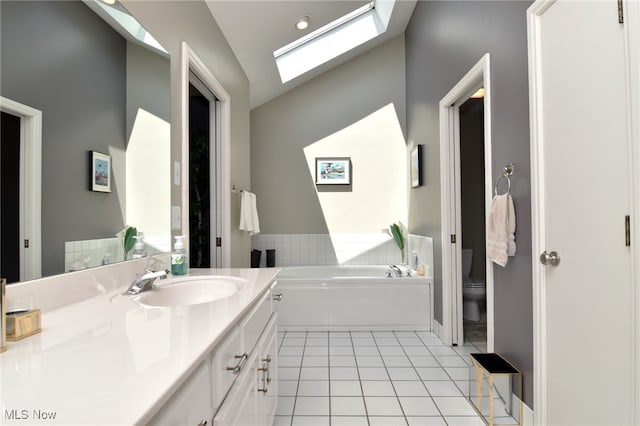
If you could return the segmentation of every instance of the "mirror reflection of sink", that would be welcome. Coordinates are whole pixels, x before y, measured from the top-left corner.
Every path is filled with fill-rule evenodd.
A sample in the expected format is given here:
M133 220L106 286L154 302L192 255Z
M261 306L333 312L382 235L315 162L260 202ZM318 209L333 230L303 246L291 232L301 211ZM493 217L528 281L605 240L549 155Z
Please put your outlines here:
M111 303L116 303L126 300L134 301L141 305L153 307L188 306L214 302L237 294L239 289L245 281L241 278L225 276L193 276L182 278L172 278L167 280L158 285L155 289L147 291L135 296L123 295L118 295L111 298Z
M190 277L178 279L173 279L165 284L161 285L154 289L141 294L137 298L137 302L143 305L150 306L184 306L208 303L229 297L237 293L238 289L239 280L232 277Z

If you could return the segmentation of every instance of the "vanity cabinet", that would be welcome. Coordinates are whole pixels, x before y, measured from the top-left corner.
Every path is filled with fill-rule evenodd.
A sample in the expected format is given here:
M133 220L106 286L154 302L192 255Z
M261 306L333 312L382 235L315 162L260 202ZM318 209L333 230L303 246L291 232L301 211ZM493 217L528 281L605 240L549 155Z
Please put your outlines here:
M174 426L204 426L212 416L211 399L211 372L208 359L201 363L194 373L190 377L174 394L171 398L156 414L148 424L151 425Z
M226 426L242 425L246 426L269 425L273 423L277 404L277 313L273 309L272 286L248 313L240 317L236 323L199 367L152 419L148 424L161 425L199 426L203 425Z

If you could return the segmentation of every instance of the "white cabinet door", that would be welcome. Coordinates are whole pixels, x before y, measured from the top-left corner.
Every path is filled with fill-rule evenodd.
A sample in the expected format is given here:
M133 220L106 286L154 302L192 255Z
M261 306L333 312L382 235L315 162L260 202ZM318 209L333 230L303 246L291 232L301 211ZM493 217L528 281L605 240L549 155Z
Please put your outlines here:
M534 272L538 333L534 333L538 363L535 368L541 378L537 391L536 414L541 425L632 424L633 347L633 290L630 248L625 246L625 216L630 214L630 188L627 96L628 92L625 59L624 27L619 21L616 1L560 1L538 3L530 11L530 36L533 77L532 82L532 168L537 176L533 184ZM545 251L548 257L538 259Z
M246 360L242 358L244 355L244 351L242 347L242 334L239 328L234 328L222 341L216 348L213 353L212 361L213 391L213 407L218 407L223 400L239 373L242 366Z
M208 360L205 360L186 382L177 390L171 398L159 411L148 424L151 425L174 426L196 426L204 424L208 424L213 414L211 404L211 374Z
M262 425L260 419L258 395L258 381L259 355L258 351L254 351L249 357L246 364L214 418L213 426L255 426Z
M259 342L260 356L260 368L258 377L260 389L259 394L261 424L268 425L273 424L277 407L278 393L278 374L277 341L277 313L274 313L271 318Z

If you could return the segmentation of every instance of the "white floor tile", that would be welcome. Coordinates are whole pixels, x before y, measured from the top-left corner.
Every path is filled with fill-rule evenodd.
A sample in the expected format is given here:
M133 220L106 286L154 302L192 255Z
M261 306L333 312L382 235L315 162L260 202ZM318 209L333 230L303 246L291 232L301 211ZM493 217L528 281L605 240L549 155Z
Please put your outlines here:
M301 356L303 355L304 347L300 346L282 346L279 351L279 356Z
M383 355L383 359L385 366L390 367L413 367L408 357L404 356L397 356Z
M375 340L378 346L396 346L399 344L398 340L394 337L375 337Z
M414 355L410 355L409 358L414 367L438 367L441 365L437 361L435 357L430 356Z
M451 347L447 346L429 346L428 348L431 353L435 356L440 355L458 355Z
M379 352L377 347L375 346L355 346L354 349L356 356L379 356L380 352Z
M285 337L303 337L303 338L307 336L307 332L303 331L289 331L285 332Z
M329 416L329 397L297 397L296 400L295 407L294 416L302 415L315 416Z
M465 397L433 397L433 399L443 416L475 416L477 415L470 403Z
M329 381L317 380L301 380L299 383L297 396L329 396Z
M329 339L327 338L313 337L307 337L306 342L306 346L328 346L329 344Z
M329 345L332 346L352 346L352 342L350 337L330 337L329 340Z
M327 356L329 352L329 350L327 346L308 346L304 348L304 355L307 356Z
M378 348L381 355L398 356L400 356L405 355L405 351L403 350L401 346L383 346Z
M276 415L274 419L274 423L273 426L290 426L292 421L292 416L282 416Z
M391 381L381 381L362 381L361 383L363 392L365 396L395 396L396 394L393 386L392 385ZM415 383L420 383L418 382L412 382Z
M448 426L443 417L439 416L432 416L430 417L407 417L407 419L409 426Z
M428 346L444 346L443 342L437 337L423 338L421 336L421 340Z
M387 368L389 376L393 380L420 380L420 378L416 372L413 368L397 367L389 367Z
M329 365L329 357L327 356L306 356L306 354L302 362L302 366L303 368L308 367L328 367Z
M331 415L334 416L344 415L347 416L355 416L366 415L363 397L331 397Z
M328 371L328 367L306 367L301 369L300 376L300 380L329 380Z
M434 356L442 367L468 367L468 365L463 359L463 358L457 355L455 356L441 355Z
M432 353L428 350L426 346L407 346L403 348L405 353L408 355L431 356L432 356Z
M371 337L372 335L372 333L368 331L353 331L350 333L352 337Z
M371 367L357 367L360 375L360 380L389 380L389 377L385 368Z
M426 381L429 380L452 380L447 374L443 368L425 367L420 367L416 369L421 379Z
M393 386L398 396L405 396L422 397L429 396L427 390L421 381L393 381Z
M485 426L485 424L480 417L476 416L475 417L471 416L465 417L457 417L445 416L445 420L449 426Z
M407 423L404 417L373 417L369 416L369 422L370 426L406 426Z
M369 337L353 337L352 339L354 347L355 346L375 346L376 344L375 340L373 338Z
M356 357L357 365L360 367L384 367L384 363L382 357L378 356L358 356Z
M417 337L417 336L416 332L412 331L396 331L394 332L393 332L396 337Z
M469 368L467 367L463 368L453 367L445 367L445 370L452 380L468 380L469 378Z
M285 346L304 346L305 344L306 338L302 337L290 337L286 336L284 337L282 345Z
M278 396L296 396L297 392L298 384L298 380L278 380Z
M331 416L331 426L369 426L369 424L366 416Z
M329 334L330 337L345 337L349 338L351 335L352 334L348 331L330 331Z
M285 368L281 366L279 366L278 371L278 376L279 380L298 380L299 378L300 372L300 368Z
M356 365L356 358L353 356L331 356L330 359L330 364L331 366L340 367L355 367Z
M460 355L465 356L467 356L467 358L470 353L478 353L478 349L475 346L471 345L466 345L462 346L458 346L453 348L454 351Z
M367 414L370 416L402 416L403 414L402 410L398 401L397 397L365 397L365 402L367 410Z
M280 396L279 395L278 400L276 415L289 416L293 414L293 410L296 397Z
M307 337L326 338L329 336L329 333L325 331L321 331L317 332L309 331L311 332L307 332Z
M372 333L374 337L378 338L379 336L380 338L387 337L395 337L395 335L393 331L373 331Z
M292 426L330 426L330 416L302 416L298 415L293 417Z
M440 415L439 411L433 401L430 397L399 397L400 402L406 416L436 416Z
M278 361L280 367L300 367L302 363L302 357L300 356L279 356Z
M453 381L446 381L424 381L424 384L427 388L431 396L464 396L462 393Z
M330 367L331 380L359 380L358 370L354 367Z
M350 346L330 346L329 349L329 355L334 356L352 356L354 355L354 351L352 347Z
M421 331L419 331L415 333L421 338L426 338L431 339L433 338L438 339L437 335L433 332Z
M424 346L424 344L421 339L415 336L411 337L398 337L399 341L402 346Z
M348 381L331 381L331 396L362 396L361 381Z

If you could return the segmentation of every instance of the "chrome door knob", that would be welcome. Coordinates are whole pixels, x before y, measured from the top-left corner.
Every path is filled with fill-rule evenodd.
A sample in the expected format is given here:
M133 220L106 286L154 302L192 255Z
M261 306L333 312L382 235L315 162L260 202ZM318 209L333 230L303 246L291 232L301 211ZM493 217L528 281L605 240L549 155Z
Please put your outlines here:
M559 255L556 251L552 251L549 253L545 250L540 256L540 261L543 265L547 266L548 265L554 266L554 267L559 265L560 261L560 259Z

